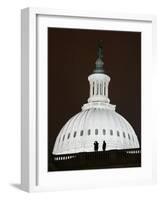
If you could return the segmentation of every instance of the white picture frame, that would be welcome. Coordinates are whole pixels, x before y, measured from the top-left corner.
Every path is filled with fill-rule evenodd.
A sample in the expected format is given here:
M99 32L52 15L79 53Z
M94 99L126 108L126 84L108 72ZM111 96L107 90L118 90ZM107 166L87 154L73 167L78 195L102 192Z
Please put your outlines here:
M36 191L49 191L79 188L91 188L112 186L126 184L124 185L149 184L156 183L156 171L155 132L151 138L153 120L150 114L151 112L151 100L150 96L152 77L151 70L154 66L156 41L156 21L155 16L149 15L112 14L103 12L73 11L58 10L38 8L27 8L22 10L21 21L21 45L22 49L21 58L21 140L21 187L23 190L31 192ZM142 156L143 164L141 168L122 169L92 170L57 172L47 172L46 162L47 156L46 152L47 140L46 128L47 124L47 110L46 106L47 82L47 61L47 47L46 43L47 35L46 36L47 27L65 27L95 29L107 30L107 23L111 30L124 30L133 31L137 30L143 32L142 53L142 130L147 133L143 136L142 151ZM43 59L39 59L39 54L43 55Z

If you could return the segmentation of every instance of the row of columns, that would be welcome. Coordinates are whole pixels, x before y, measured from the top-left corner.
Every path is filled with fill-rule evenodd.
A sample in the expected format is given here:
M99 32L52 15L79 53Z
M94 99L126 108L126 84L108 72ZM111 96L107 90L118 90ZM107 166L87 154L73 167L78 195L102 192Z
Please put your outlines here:
M67 160L75 157L77 157L73 155L71 156L59 156L54 158L54 160Z
M108 91L107 82L103 81L94 81L90 82L90 97L98 95L102 95L106 97L108 97Z
M132 151L126 151L126 153L131 154L139 154L140 152L140 150L134 150Z

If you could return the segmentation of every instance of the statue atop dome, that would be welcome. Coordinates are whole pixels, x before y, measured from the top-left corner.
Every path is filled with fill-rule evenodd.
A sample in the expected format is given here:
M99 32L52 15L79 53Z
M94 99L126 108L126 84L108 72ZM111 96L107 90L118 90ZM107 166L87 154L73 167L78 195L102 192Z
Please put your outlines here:
M97 47L97 59L95 63L95 68L93 72L94 73L105 73L105 71L103 67L104 63L103 60L103 51L102 40L100 40Z

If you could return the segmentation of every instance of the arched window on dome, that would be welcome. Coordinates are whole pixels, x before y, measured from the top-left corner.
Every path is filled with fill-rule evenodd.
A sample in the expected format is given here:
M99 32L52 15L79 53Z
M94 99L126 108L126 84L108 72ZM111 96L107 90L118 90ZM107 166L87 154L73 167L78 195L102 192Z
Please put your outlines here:
M82 131L81 129L80 136L83 136L83 130Z
M106 135L106 131L107 130L103 129L103 135Z
M75 130L73 137L76 137L76 132Z
M128 132L128 136L129 140L131 139L129 134Z
M120 135L119 131L117 131L117 135L119 138Z
M70 134L69 132L67 139L71 138L70 137Z
M95 135L98 135L98 129L95 129Z
M65 138L65 134L63 137L63 142Z
M113 130L110 130L110 134L112 137L113 133Z
M89 128L88 133L89 136L91 134L91 130Z
M124 131L123 134L124 139L126 136Z

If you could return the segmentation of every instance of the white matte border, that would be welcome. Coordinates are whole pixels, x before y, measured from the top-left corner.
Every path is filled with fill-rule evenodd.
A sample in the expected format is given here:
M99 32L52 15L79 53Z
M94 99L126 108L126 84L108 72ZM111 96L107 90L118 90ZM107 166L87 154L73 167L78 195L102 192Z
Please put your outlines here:
M38 95L39 103L39 135L42 135L39 138L39 172L40 170L39 179L39 184L43 186L43 185L48 186L52 185L56 188L66 187L71 188L76 187L86 187L91 185L94 186L117 184L121 184L124 182L134 181L136 182L144 180L144 179L151 180L152 172L152 157L151 136L152 130L151 123L147 123L151 120L151 109L150 111L151 100L149 95L151 84L150 78L151 76L151 69L152 47L152 24L148 22L140 22L134 21L134 22L118 20L113 21L109 19L105 20L82 18L61 17L57 16L56 17L48 16L38 16L38 53L38 67L39 71L38 75L39 79L38 85L39 85ZM110 169L79 171L74 171L52 172L47 173L47 112L47 43L47 33L48 27L60 27L77 28L88 29L107 30L130 31L136 31L141 32L142 36L142 105L142 168Z

